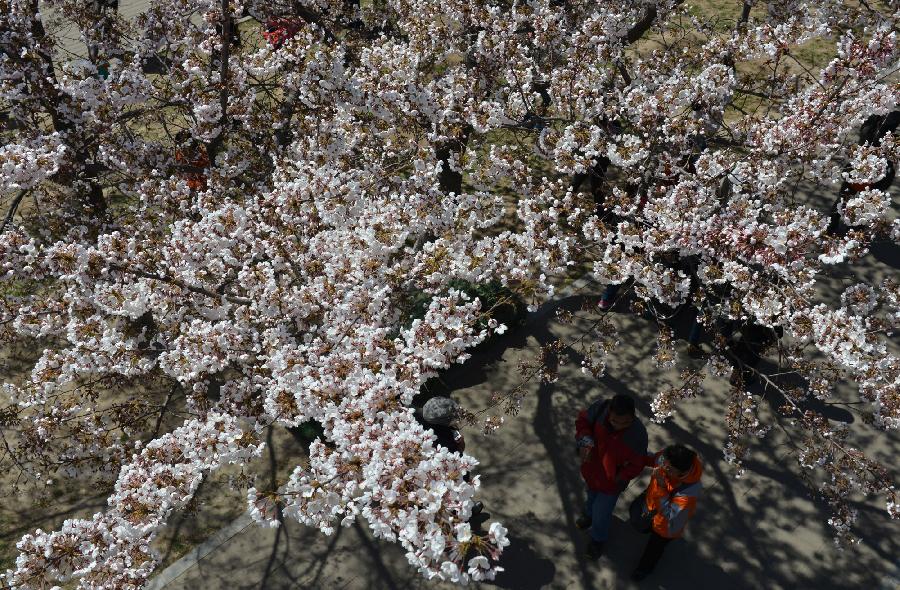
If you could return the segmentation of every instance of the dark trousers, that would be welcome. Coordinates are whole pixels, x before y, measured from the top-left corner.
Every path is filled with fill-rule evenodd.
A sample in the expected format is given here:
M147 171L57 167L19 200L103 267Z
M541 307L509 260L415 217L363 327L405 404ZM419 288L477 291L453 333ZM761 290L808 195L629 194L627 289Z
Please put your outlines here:
M647 571L651 571L655 566L661 557L666 546L672 539L663 537L651 531L649 539L636 569Z

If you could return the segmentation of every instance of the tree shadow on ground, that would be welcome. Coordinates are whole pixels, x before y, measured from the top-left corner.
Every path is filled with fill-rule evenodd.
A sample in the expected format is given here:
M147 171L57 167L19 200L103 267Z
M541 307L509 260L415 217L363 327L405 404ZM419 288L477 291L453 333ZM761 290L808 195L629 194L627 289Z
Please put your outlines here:
M692 560L670 559L670 563L690 563L691 577L706 566L709 558L722 559L738 565L737 570L745 574L729 574L729 587L757 588L763 585L780 588L845 588L847 582L840 576L841 568L824 561L807 574L791 565L805 560L788 541L781 538L780 533L788 533L792 527L813 521L824 523L829 516L824 507L815 502L803 480L790 467L797 462L786 463L771 449L764 453L765 461L749 460L744 462L745 478L760 485L764 482L779 496L779 500L749 509L738 504L738 494L734 488L735 475L722 469L720 446L703 437L702 433L690 431L670 419L661 426L673 442L680 442L696 449L703 459L706 472L704 476L705 493L691 526L690 536L699 543L710 544L713 553L705 559L701 557ZM648 418L653 414L650 405L621 381L607 374L602 381L615 393L627 393L636 399L639 412ZM682 577L682 567L678 567L678 582L670 580L666 588L685 588L690 587ZM680 552L692 553L697 550L692 542L667 548ZM859 576L873 575L880 564L872 563L870 567L857 570ZM883 558L889 556L874 543L869 547ZM818 540L826 545L831 543L825 530ZM787 500L800 501L803 511L796 508L796 503ZM663 560L658 569L666 567ZM675 548L689 546L681 550Z
M578 460L574 452L574 445L566 439L574 437L574 414L568 407L562 416L553 406L554 385L542 384L539 389L538 410L535 415L534 427L552 462L573 548L576 553L581 585L585 590L594 588L595 568L599 565L613 570L618 580L626 580L637 563L647 537L636 532L622 520L615 518L605 556L600 564L594 563L584 555L588 537L575 528L575 520L581 513L585 487L581 478ZM740 580L728 575L717 564L692 564L692 571L703 570L703 576L691 576L695 585L699 582L702 587L718 587L717 582L740 588ZM666 562L677 563L683 561L678 555L684 553L685 541L677 541L669 547L659 566L658 571L666 570ZM600 381L611 393L627 393L639 400L638 396L621 382L607 375ZM571 393L580 405L586 405L597 394L593 388L587 387ZM532 335L542 344L556 337L548 330L539 328L532 331ZM679 581L671 588L689 588L690 584L682 582L684 577L679 568L677 575ZM643 415L649 413L649 404L639 401ZM760 549L751 539L750 548L758 553ZM751 588L756 586L749 580L744 587ZM750 528L744 525L743 532L748 533ZM569 355L579 356L573 351L568 351ZM619 504L624 504L624 497L620 497ZM651 578L645 584L654 583ZM564 438L563 433L571 434Z
M900 244L888 241L879 241L872 244L870 251L871 255L878 261L894 269L900 269Z
M556 566L553 561L537 553L532 547L530 542L524 538L519 538L512 533L509 537L511 544L504 552L498 564L505 569L491 582L484 585L511 590L539 590L551 584L556 574Z
M848 581L835 574L841 569L823 562L804 572L791 566L806 559L777 530L781 524L789 529L812 518L827 519L820 506L806 506L802 511L785 502L780 503L775 516L773 504L756 511L740 507L732 473L723 471L721 459L721 441L713 441L670 420L661 426L670 440L684 443L696 449L705 460L707 472L705 479L709 492L706 512L701 509L692 527L691 540L672 542L656 571L640 587L652 587L664 578L666 588L713 587L749 588L770 587L802 587L843 588ZM574 550L579 552L577 560L581 587L593 588L593 565L580 555L586 541L574 526L574 520L580 514L583 488L573 444L567 440L573 436L574 407L585 407L598 393L591 387L566 387L563 393L553 385L543 384L539 388L533 427L553 466L558 493L564 507L564 516ZM775 486L783 496L805 500L808 494L804 481L771 451L766 464L755 461L745 463L748 476ZM625 579L636 563L646 541L618 519L610 538L619 539L608 544L607 557L619 579ZM580 298L571 298L559 302L523 329L541 345L557 339L547 325L555 308L580 308ZM626 393L637 399L639 413L646 419L652 415L649 403L638 394L643 385L630 374L628 384L607 373L600 381L608 393ZM811 400L809 408L821 411L834 420L853 423L853 415L845 410ZM873 562L857 572L855 579L863 579L881 564ZM890 560L890 553L872 544L871 548L882 559ZM570 350L565 353L578 362L578 352ZM733 571L728 572L719 564L728 561ZM824 536L817 540L825 545L831 540ZM780 402L772 396L769 401L774 405ZM824 560L824 553L814 552Z
M697 544L683 539L677 539L670 542L653 572L643 581L636 584L630 581L630 576L636 566L649 539L649 535L637 532L629 523L618 518L614 518L610 536L611 540L601 564L615 570L620 586L635 586L641 588L663 587L669 589L702 588L757 589L761 586L754 580L727 573L718 563L699 554Z
M60 520L72 518L82 518L99 511L106 507L108 494L104 492L99 494L94 494L67 508L53 512L48 512L46 507L35 507L30 509L20 518L17 526L4 529L0 534L0 541L16 543L21 536L32 531L38 527L52 527Z
M573 547L577 548L577 565L582 588L591 588L593 576L589 568L589 563L583 553L584 542L575 526L575 520L581 513L579 495L583 495L584 486L572 445L564 444L558 435L553 406L552 387L543 383L538 390L538 406L533 422L535 432L546 450L554 471L558 493L564 507L565 522ZM540 333L535 335L540 342L545 333Z
M518 329L512 329L502 336L498 337L481 351L462 364L455 364L441 373L440 379L449 390L465 389L485 382L498 363L505 363L503 357L507 350L526 348L529 332L523 327Z
M671 590L706 588L754 589L763 588L823 588L878 587L886 564L893 564L900 549L894 540L883 540L890 530L872 506L860 506L860 520L874 539L871 547L877 556L848 553L846 562L837 561L830 551L827 533L809 536L810 546L801 546L794 537L794 530L824 520L823 513L808 500L802 481L780 454L782 447L764 448L745 464L747 479L737 483L721 458L724 432L713 416L709 430L683 417L658 426L649 424L650 398L659 385L653 376L640 374L617 369L598 381L565 377L557 383L537 385L530 423L519 423L529 434L534 455L512 461L509 447L517 448L515 440L484 453L493 480L511 486L518 470L528 468L529 477L546 474L546 478L526 480L524 486L554 485L551 512L535 516L530 507L515 504L528 495L511 496L505 503L496 489L494 501L509 507L510 516L502 518L509 528L512 542L500 562L507 569L493 582L474 587L515 589L566 588L665 588ZM639 585L627 581L648 539L619 518L614 519L606 555L596 563L583 556L587 537L573 525L582 508L584 489L574 445L574 414L596 397L627 392L637 400L638 411L657 443L681 442L696 449L705 460L704 493L685 539L670 543L655 572ZM282 589L445 589L451 585L424 580L407 564L400 547L377 539L360 524L350 533L338 527L334 536L325 539L318 531L288 521L279 535L236 537L226 568L221 560L201 563L191 588ZM531 337L541 345L556 339L551 321L554 310L579 308L584 298L574 297L545 306L525 325L444 377L456 390L485 383L508 347L523 348ZM621 351L629 363L647 356L654 345L653 339ZM619 514L645 481L637 479L619 500ZM242 577L242 583L234 579L245 570L254 574ZM578 364L577 350L565 353ZM711 399L705 403L721 404L723 400ZM262 569L268 571L260 587Z

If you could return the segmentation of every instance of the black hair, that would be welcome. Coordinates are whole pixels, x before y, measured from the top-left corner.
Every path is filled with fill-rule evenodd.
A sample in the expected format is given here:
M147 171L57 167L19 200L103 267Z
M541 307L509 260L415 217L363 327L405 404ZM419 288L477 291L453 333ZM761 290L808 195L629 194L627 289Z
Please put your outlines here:
M630 396L623 394L616 394L611 400L609 407L610 411L614 414L620 416L626 415L631 416L635 416L635 402Z
M663 454L667 461L678 471L685 472L690 470L696 457L696 452L681 444L667 446L664 450Z

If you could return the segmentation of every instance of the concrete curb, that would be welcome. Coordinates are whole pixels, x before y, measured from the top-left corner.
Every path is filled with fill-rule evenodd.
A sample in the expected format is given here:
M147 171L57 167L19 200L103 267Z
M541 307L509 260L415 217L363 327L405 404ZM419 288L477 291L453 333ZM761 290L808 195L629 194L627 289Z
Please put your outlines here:
M152 578L146 588L148 590L161 590L192 567L200 560L238 534L242 532L254 522L248 513L244 513L228 525L219 530L203 543L193 549L180 559Z

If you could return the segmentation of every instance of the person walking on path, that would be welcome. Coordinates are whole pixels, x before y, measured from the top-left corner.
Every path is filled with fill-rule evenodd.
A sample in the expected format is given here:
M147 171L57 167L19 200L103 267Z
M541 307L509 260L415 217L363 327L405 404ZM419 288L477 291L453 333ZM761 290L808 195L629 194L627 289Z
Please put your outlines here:
M647 514L652 517L650 528L650 537L638 564L631 577L636 581L644 579L654 568L661 557L666 546L671 540L682 536L687 521L694 515L697 499L702 489L701 479L702 465L696 453L683 445L678 444L669 446L659 453L649 458L648 463L656 463L646 491L636 501L643 499L644 507Z
M635 403L631 397L619 394L610 399L597 400L589 407L579 413L576 422L576 439L581 461L581 474L587 486L587 495L583 515L576 520L576 526L581 529L590 529L590 541L587 551L588 556L596 559L601 556L608 537L613 512L618 497L632 479L641 473L646 464L648 438L646 430L635 414Z
M435 444L444 447L451 452L462 453L465 449L465 440L463 434L455 425L459 405L452 399L445 396L438 396L427 401L420 411L414 412L414 417L424 427L432 430L436 438ZM480 500L473 504L471 519L479 516L483 510L484 506ZM467 473L463 480L470 481L470 474Z
M436 437L436 444L444 447L453 452L463 453L465 449L465 438L459 429L455 427L455 421L458 410L458 405L452 398L442 396L432 398L425 403L421 410L414 413L418 422L424 427L432 430Z

